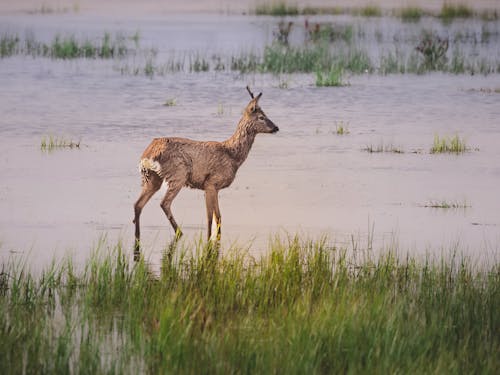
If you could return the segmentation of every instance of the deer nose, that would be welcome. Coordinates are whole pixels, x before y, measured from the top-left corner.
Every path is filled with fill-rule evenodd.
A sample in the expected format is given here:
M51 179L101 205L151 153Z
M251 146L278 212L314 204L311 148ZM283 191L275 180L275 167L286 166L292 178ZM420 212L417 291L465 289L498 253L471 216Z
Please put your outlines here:
M274 127L271 132L271 133L275 133L279 131L279 128L276 126L274 126Z

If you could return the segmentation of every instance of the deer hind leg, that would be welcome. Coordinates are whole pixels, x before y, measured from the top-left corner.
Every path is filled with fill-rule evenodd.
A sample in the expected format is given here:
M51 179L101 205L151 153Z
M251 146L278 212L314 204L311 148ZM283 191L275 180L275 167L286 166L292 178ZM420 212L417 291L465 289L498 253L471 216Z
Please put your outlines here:
M139 251L140 233L140 216L143 208L150 199L160 188L162 184L162 179L155 173L151 173L150 177L143 183L141 195L140 196L134 205L134 209L135 215L133 222L135 225L135 251Z
M161 206L172 226L175 232L176 240L182 236L182 232L179 227L175 220L171 211L171 204L174 199L184 185L184 182L174 181L169 181L169 186L164 198L161 203Z
M218 199L218 192L213 188L208 188L205 190L205 194L207 213L207 222L208 226L207 235L207 240L211 240L212 230L212 220L215 219L216 227L216 240L219 241L221 237L221 216L219 208Z

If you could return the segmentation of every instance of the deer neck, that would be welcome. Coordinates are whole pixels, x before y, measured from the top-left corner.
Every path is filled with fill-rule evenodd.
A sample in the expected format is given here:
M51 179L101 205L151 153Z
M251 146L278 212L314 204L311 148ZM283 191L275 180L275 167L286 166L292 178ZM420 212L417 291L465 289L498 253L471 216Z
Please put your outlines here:
M252 130L251 126L251 122L248 118L243 117L240 121L234 134L227 140L223 142L229 153L239 167L246 159L252 146L255 139L256 133Z

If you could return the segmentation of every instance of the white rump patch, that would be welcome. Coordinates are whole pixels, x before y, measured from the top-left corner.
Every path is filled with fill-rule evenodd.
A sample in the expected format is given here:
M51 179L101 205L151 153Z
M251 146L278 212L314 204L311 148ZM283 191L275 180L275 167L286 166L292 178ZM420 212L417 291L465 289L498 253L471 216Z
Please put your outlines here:
M141 172L142 173L146 173L144 172L152 171L158 174L159 175L161 175L161 166L159 162L149 158L144 158L140 160L139 168Z

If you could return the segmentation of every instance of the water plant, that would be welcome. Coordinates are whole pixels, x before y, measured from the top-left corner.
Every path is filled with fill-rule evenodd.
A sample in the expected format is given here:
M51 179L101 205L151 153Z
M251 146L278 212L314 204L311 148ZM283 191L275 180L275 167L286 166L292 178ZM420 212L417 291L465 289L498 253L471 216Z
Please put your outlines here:
M299 9L296 5L292 4L288 4L288 2L284 1L276 1L274 0L269 3L261 3L256 6L254 12L257 15L283 16L295 16L299 14Z
M424 10L418 7L410 6L409 7L405 7L401 9L399 14L403 22L418 22L424 14Z
M338 121L336 124L336 127L335 134L340 135L346 135L350 133L349 128L349 124L346 122L342 121Z
M446 68L447 58L446 54L448 49L449 43L448 39L441 38L433 32L428 31L424 31L420 42L415 49L422 55L424 59L424 63L423 63L425 70L442 70Z
M381 8L375 5L367 5L367 6L359 8L357 11L361 16L366 17L378 17L382 16L382 13Z
M403 154L404 152L402 148L394 145L392 144L385 144L382 142L375 146L372 144L368 145L364 148L362 150L367 152L370 153L388 153Z
M448 22L452 21L456 18L471 18L474 14L471 8L464 4L452 4L444 2L440 12L439 16L443 21Z
M434 138L433 146L431 148L430 153L434 154L437 153L453 153L458 154L463 153L469 150L466 144L465 140L456 135L452 137L445 137L447 136L441 137L436 134Z
M80 141L76 142L65 138L51 135L47 136L44 136L41 141L40 148L43 151L50 152L56 149L68 148L71 149L76 148L80 148Z
M376 257L367 252L356 258L350 257L345 249L332 246L326 239L312 240L293 237L273 239L263 257L255 258L242 251L227 249L219 259L210 255L210 246L202 242L174 247L174 253L166 251L159 270L154 272L142 258L133 263L121 244L99 243L92 257L80 268L70 259L52 265L35 274L18 262L10 261L3 264L0 286L0 368L3 374L32 373L309 373L434 373L438 372L493 373L499 368L500 331L500 267L494 263L479 269L470 261L456 254L435 259L398 256L395 249Z
M462 209L471 208L470 204L468 204L466 200L460 201L437 200L436 200L432 200L422 206L428 208L450 209Z
M19 47L20 37L16 34L13 35L5 34L0 37L0 57L6 57L14 55Z
M176 98L170 98L166 100L163 105L167 107L177 106L177 102Z
M333 87L344 86L343 79L343 71L342 67L332 65L327 72L316 71L316 79L315 83L317 87Z
M13 35L4 34L0 39L0 57L7 57L16 54L21 54L30 55L34 57L49 57L57 59L92 58L98 58L107 59L119 57L123 57L131 51L127 43L127 38L123 35L118 33L113 38L110 33L105 32L101 40L93 40L89 39L79 40L73 35L55 35L51 43L44 43L36 39L34 34L28 31L23 41L17 34ZM136 38L139 34L135 34L132 38L136 45L135 48L138 49L138 43Z

